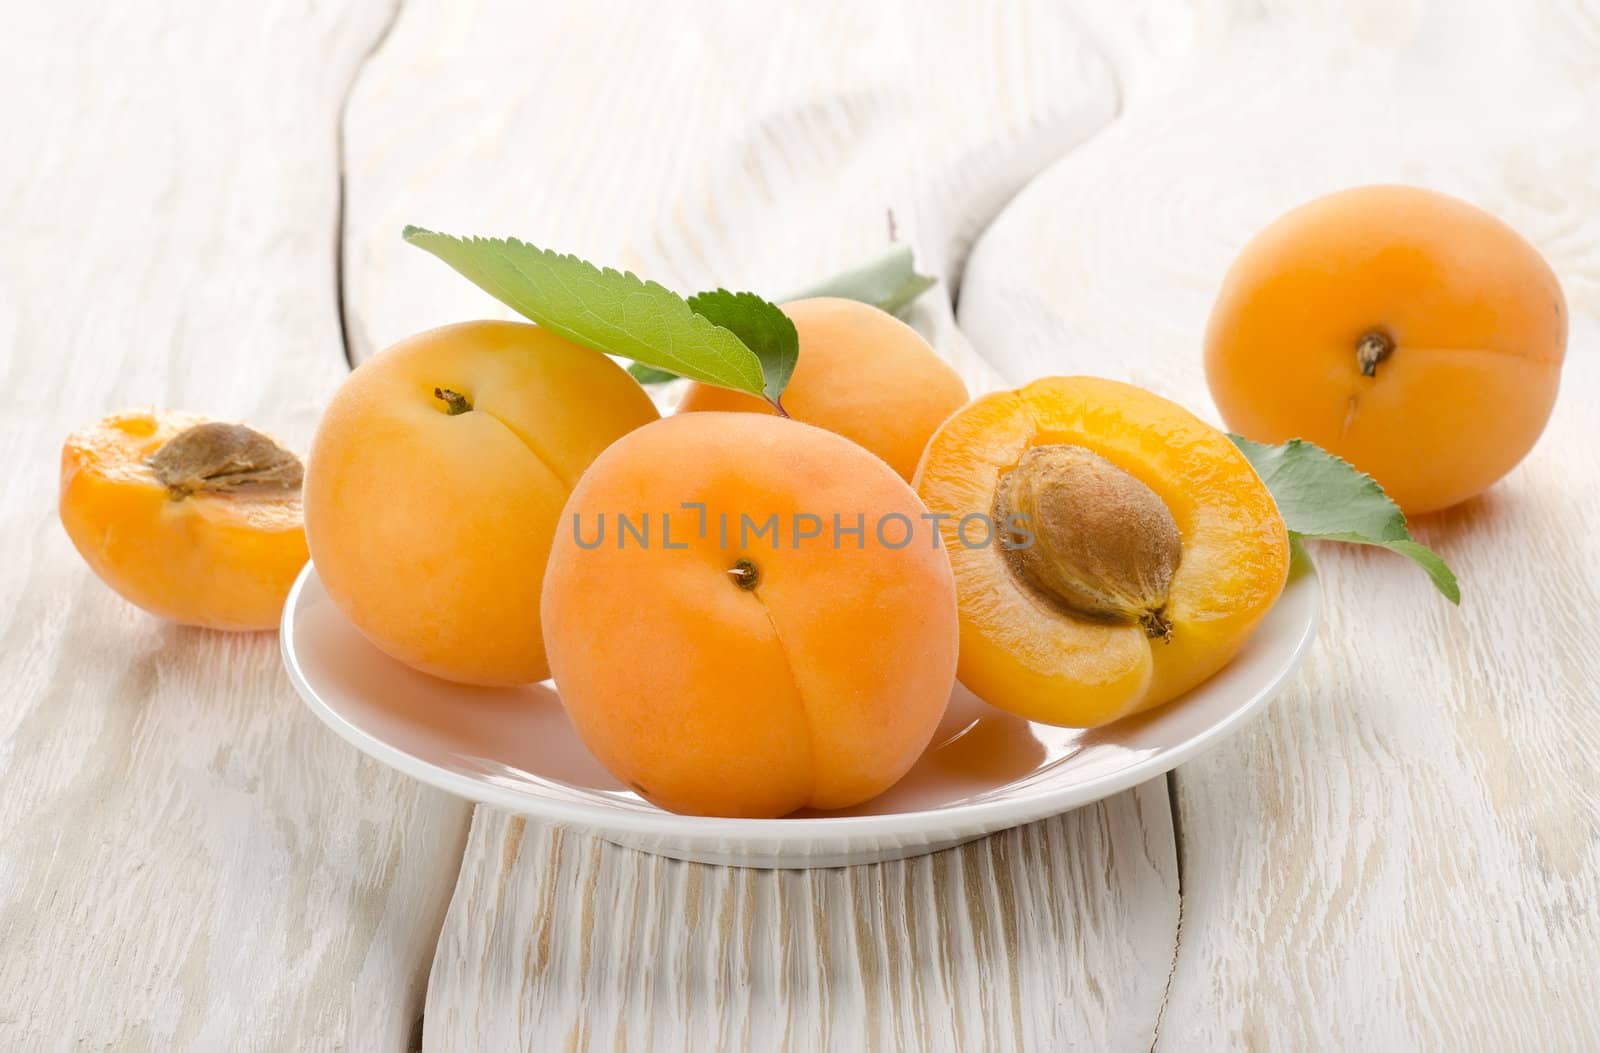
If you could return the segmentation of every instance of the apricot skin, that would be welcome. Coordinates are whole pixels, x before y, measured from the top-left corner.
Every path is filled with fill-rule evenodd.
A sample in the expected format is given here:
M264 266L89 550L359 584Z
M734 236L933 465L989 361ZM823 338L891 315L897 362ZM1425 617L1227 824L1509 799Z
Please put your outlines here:
M1300 436L1339 455L1373 476L1410 516L1454 505L1486 489L1520 462L1541 434L1556 397L1567 335L1568 313L1559 283L1537 250L1504 223L1472 205L1436 192L1405 186L1367 186L1332 194L1295 209L1270 225L1248 244L1226 275L1208 324L1205 359L1208 383L1228 427L1256 441L1276 443ZM1393 342L1394 350L1365 377L1355 351L1364 335L1376 332Z
M59 514L70 539L95 573L128 601L156 615L181 624L230 631L266 630L277 627L286 595L307 558L299 488L246 489L230 494L199 493L177 498L157 480L147 461L167 440L206 419L191 414L143 412L119 413L69 437L62 451Z
M911 478L926 441L942 421L968 400L968 392L959 375L908 325L877 307L845 299L822 297L791 302L781 306L796 326L801 346L796 368L781 398L785 411L794 419L841 434L878 455L906 480ZM776 413L764 399L697 383L689 389L679 407L682 412L718 410Z
M442 327L406 339L357 367L329 404L312 443L305 483L306 525L312 559L327 591L346 616L382 651L424 672L464 683L507 686L548 677L539 617L540 586L562 503L587 464L617 437L658 417L653 405L638 384L610 359L530 324L483 321ZM473 408L453 416L436 389L462 395Z
M1165 399L1130 385L1093 377L1040 379L1019 390L984 395L948 420L931 439L918 470L916 488L931 512L948 516L941 525L957 583L961 630L959 680L989 703L1036 721L1074 727L1092 727L1170 702L1211 676L1231 659L1282 591L1289 563L1288 535L1273 499L1243 456L1226 436ZM1181 538L1181 555L1162 614L1171 636L1153 639L1143 626L1076 616L1040 598L1009 568L1000 534L990 545L964 544L958 531L962 516L989 511L999 482L1031 446L1076 445L1097 454L1150 488L1166 504ZM1021 542L1023 536L1007 530L1004 539Z
M948 561L919 517L925 511L902 479L857 445L810 425L753 414L697 413L669 418L625 436L596 460L568 500L547 573L543 610L547 645L562 701L585 744L610 771L660 807L700 816L777 817L804 807L835 809L867 800L896 782L924 750L943 712L953 683L957 646L954 586ZM580 546L573 520L591 545L601 516L614 527L616 514L670 514L670 549L656 520L648 547L607 534L597 547ZM876 542L877 517L897 513L923 528L913 544L891 549ZM743 546L737 527L741 513L760 523L776 513L782 525L776 549L766 537ZM816 514L827 524L820 538L796 541L788 527L796 513ZM863 514L868 530L860 548L851 536L835 547L831 516L850 526ZM752 561L759 575L752 589L740 588L735 571L740 559ZM683 502L704 502L707 528L701 537L699 513L682 509ZM728 545L722 544L719 513L732 517Z

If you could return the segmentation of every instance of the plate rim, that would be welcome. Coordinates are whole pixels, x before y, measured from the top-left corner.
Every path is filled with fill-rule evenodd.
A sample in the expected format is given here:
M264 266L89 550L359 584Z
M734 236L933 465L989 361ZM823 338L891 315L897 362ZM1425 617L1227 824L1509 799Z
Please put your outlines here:
M294 615L315 568L311 560L300 570L286 600L279 626L280 653L285 670L300 699L322 722L361 753L415 780L472 802L565 825L642 836L714 837L768 845L788 841L881 836L947 838L956 830L1014 826L1066 812L1103 799L1167 773L1223 739L1258 714L1282 690L1304 662L1322 620L1323 594L1315 564L1306 559L1292 569L1283 591L1265 617L1269 619L1291 589L1310 589L1309 616L1300 630L1283 671L1227 716L1168 751L1089 780L1016 797L977 801L941 808L867 815L746 818L683 815L657 808L653 811L624 810L602 804L531 795L445 769L419 758L354 724L326 702L304 676L295 646Z

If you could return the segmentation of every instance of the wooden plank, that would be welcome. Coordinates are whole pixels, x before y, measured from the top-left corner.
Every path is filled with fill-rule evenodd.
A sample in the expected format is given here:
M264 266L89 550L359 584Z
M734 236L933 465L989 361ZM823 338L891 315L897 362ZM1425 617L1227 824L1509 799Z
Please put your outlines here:
M435 961L426 1017L426 1048L444 1050L539 1048L689 1050L1148 1048L1173 944L1176 895L1165 789L1159 781L1095 806L947 851L906 861L814 871L763 871L676 863L480 807Z
M1340 11L1209 16L1167 88L1140 99L1110 131L1036 180L985 235L968 269L960 321L976 346L1012 377L1080 370L1127 378L1209 411L1199 349L1204 319L1225 267L1249 236L1285 208L1338 186L1381 180L1428 184L1484 204L1545 250L1567 289L1573 325L1561 400L1547 434L1526 463L1485 497L1418 525L1462 575L1465 599L1459 612L1444 604L1411 565L1381 553L1319 550L1327 595L1321 638L1296 686L1254 728L1175 773L1183 906L1180 948L1158 1049L1582 1049L1600 1046L1600 1011L1593 984L1600 959L1600 783L1593 760L1600 745L1600 631L1596 625L1600 465L1593 412L1600 399L1600 196L1600 96L1596 95L1600 10L1593 5L1367 5Z
M387 46L362 75L349 111L348 319L361 356L424 326L505 311L397 237L406 222L459 232L510 234L639 271L682 290L719 282L781 293L881 250L889 218L939 275L958 275L970 240L1035 169L1112 118L1117 88L1074 21L1055 4L947 6L932 20L919 4L768 6L591 5L556 15L506 3L458 4L409 2ZM1176 904L1166 790L1160 781L1090 809L933 858L854 870L781 875L679 864L479 809L436 959L427 1008L427 1045L437 1049L540 1048L560 1042L587 1048L1058 1048L1070 1041L1096 1048L1148 1047L1172 957ZM980 387L993 379L953 329L947 300L928 302L921 319L941 349Z
M345 371L335 290L339 109L351 77L389 18L383 6L305 8L15 4L6 16L9 61L0 72L0 199L6 202L6 249L0 256L0 353L5 378L0 443L5 462L0 574L0 970L0 1045L8 1049L405 1049L417 1025L427 966L464 840L467 809L361 758L309 716L286 683L274 634L232 635L170 627L130 607L91 577L62 532L55 510L59 446L66 433L112 410L156 404L251 418L303 449L320 407Z

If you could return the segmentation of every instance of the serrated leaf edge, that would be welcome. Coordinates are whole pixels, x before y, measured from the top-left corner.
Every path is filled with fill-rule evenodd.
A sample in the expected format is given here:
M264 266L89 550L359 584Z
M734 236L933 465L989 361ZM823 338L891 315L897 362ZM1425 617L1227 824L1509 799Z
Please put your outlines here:
M1442 557L1412 537L1404 512L1385 491L1373 476L1359 469L1346 459L1321 447L1316 443L1297 437L1280 444L1261 443L1227 432L1227 436L1243 454L1247 445L1261 450L1281 450L1286 453L1297 447L1308 447L1343 466L1370 488L1392 508L1400 523L1401 536L1392 538L1374 538L1352 532L1319 533L1290 530L1291 544L1304 539L1356 544L1387 549L1409 559L1423 569L1436 588L1453 604L1459 606L1461 598L1459 580ZM1256 471L1254 461L1247 460ZM1262 483L1272 490L1264 478Z
M694 311L687 300L666 287L628 271L596 265L573 254L563 254L512 238L446 234L407 224L402 234L404 240L429 252L517 312L579 344L604 353L619 354L641 361L631 350L596 345L600 343L548 317L540 318L515 302L517 295L487 273L483 280L465 272L450 259L434 250L428 242L437 239L446 245L521 249L540 259L584 266L601 276L680 303L691 324L724 334L748 354L748 363L742 363L715 346L710 347L716 361L730 366L729 375L736 383L725 383L730 378L716 375L714 371L699 368L672 349L650 345L653 352L670 363L670 371L761 396L766 384L759 359L735 334ZM637 344L649 343L621 327L586 308L587 314L603 327L621 331ZM501 252L500 259L530 282L536 281L514 256ZM558 274L550 274L550 279L565 286L565 280ZM645 361L659 369L664 366Z
M762 396L781 408L781 396L789 381L798 362L799 349L798 332L791 319L774 303L751 291L733 291L720 286L701 292L686 298L690 308L709 322L729 332L755 354L763 376ZM726 297L737 303L753 305L759 309L756 314L763 329L761 342L765 345L770 337L776 337L788 345L789 354L786 362L778 367L770 368L767 358L734 330L703 313L714 297Z

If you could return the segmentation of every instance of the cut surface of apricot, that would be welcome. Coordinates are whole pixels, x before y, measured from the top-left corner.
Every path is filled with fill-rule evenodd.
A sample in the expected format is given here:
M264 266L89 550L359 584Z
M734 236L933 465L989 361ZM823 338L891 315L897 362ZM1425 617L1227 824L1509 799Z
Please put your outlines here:
M1244 457L1226 436L1166 399L1130 385L1091 377L1041 379L1019 390L982 396L948 420L930 440L917 474L916 489L940 525L956 578L961 624L959 679L992 704L1038 721L1071 726L1096 726L1170 701L1211 676L1232 657L1284 587L1289 561L1288 536L1272 498Z
M308 557L301 512L300 465L294 455L254 430L181 412L135 411L114 415L67 438L62 452L59 512L69 537L96 574L127 600L154 614L181 624L233 631L275 629L289 588Z
M1211 391L1228 428L1259 442L1276 443L1299 437L1316 443L1372 475L1409 516L1459 503L1487 488L1522 460L1542 432L1555 400L1567 337L1568 314L1559 282L1537 250L1507 225L1477 207L1440 193L1407 186L1368 186L1335 193L1290 211L1254 237L1228 271L1210 317L1205 342L1206 373Z
M953 686L957 635L954 586L948 563L911 488L878 458L837 435L795 421L745 413L697 413L666 418L623 437L596 460L571 493L552 552L543 599L543 627L560 697L582 739L604 766L650 801L675 812L706 815L774 818L805 807L832 809L857 804L885 790L909 770L934 733Z

